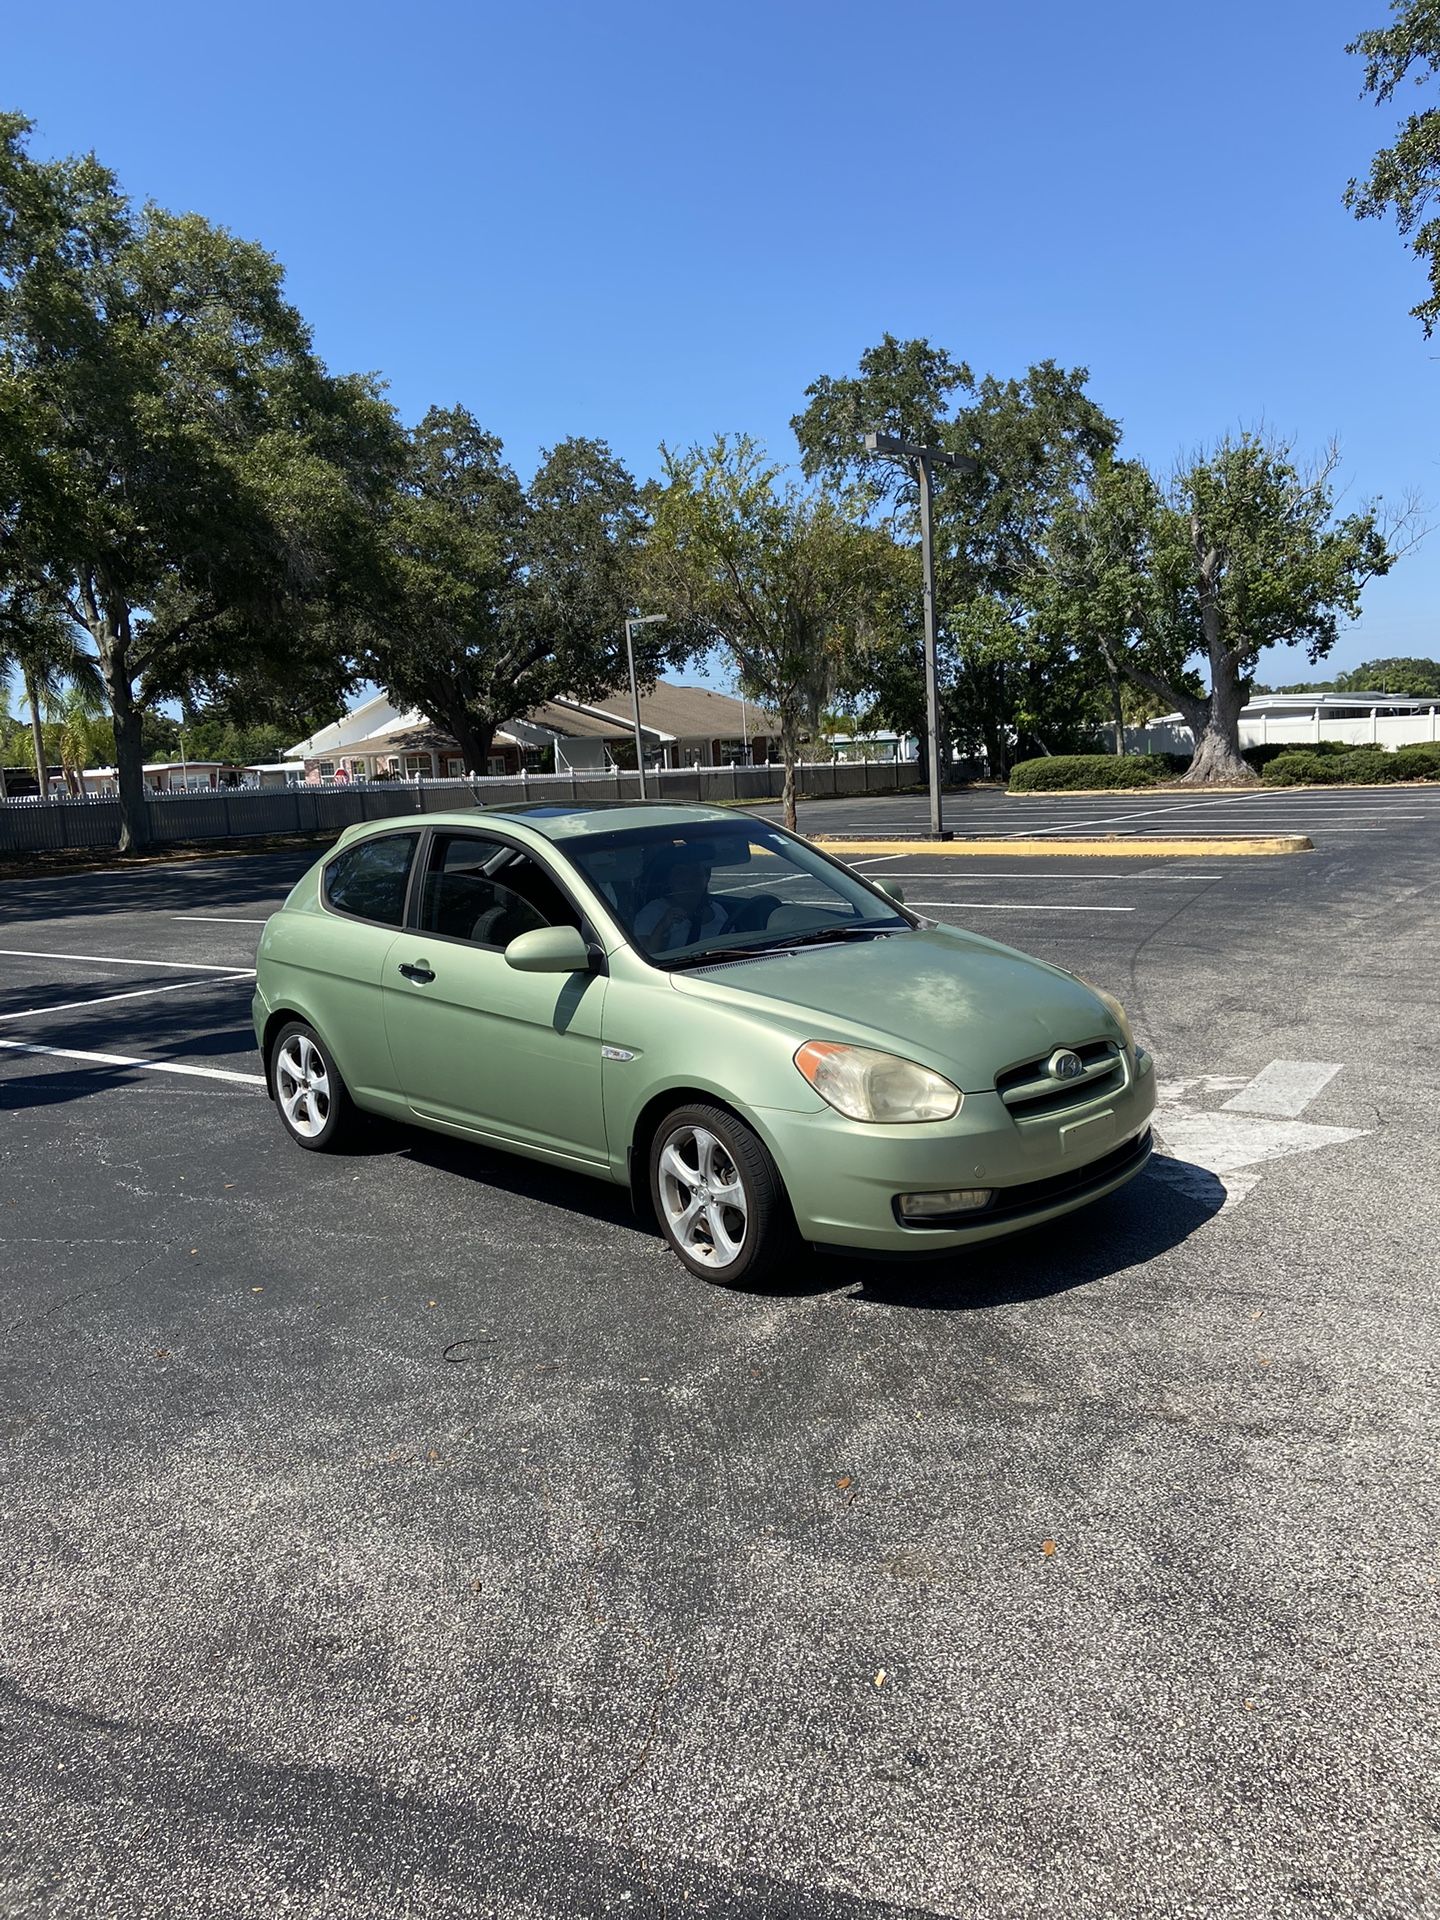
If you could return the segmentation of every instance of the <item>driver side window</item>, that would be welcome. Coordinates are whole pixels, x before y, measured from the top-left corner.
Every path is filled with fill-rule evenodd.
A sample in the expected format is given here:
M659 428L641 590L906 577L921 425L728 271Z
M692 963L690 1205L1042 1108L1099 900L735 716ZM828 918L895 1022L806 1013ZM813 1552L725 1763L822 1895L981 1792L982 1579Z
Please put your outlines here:
M502 841L470 833L436 834L421 889L420 930L492 949L502 949L524 932L553 925L580 926L579 915L547 872L528 854Z

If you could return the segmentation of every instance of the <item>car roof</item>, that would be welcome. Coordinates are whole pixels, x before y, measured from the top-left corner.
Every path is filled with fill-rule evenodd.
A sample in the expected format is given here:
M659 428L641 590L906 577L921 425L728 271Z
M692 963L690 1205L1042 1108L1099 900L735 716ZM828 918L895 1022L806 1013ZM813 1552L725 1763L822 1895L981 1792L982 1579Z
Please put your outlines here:
M690 825L739 824L734 810L700 804L632 802L574 802L559 800L452 810L414 815L392 816L353 825L340 838L347 844L374 831L393 831L401 827L478 827L487 823L503 824L509 821L536 832L552 842L572 842L578 838L646 827L668 829Z

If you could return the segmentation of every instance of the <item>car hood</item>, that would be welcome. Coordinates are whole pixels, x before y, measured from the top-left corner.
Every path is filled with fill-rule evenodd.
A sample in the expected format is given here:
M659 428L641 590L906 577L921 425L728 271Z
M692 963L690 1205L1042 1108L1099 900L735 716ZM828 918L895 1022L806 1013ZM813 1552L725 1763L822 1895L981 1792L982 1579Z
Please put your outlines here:
M882 1048L934 1067L969 1094L993 1089L996 1074L1062 1046L1122 1037L1116 1022L1096 994L1071 975L1036 958L962 930L943 926L918 929L890 937L820 946L671 975L675 989L783 1023L798 1038L831 1039Z

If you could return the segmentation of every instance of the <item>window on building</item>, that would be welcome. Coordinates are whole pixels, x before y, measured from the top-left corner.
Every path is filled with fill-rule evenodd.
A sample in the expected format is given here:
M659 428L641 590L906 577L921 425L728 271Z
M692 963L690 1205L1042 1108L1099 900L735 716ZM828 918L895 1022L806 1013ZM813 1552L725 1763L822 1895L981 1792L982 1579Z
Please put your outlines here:
M447 756L444 761L444 771L447 777L460 778L464 776L465 770L463 758L459 756Z
M403 758L403 769L407 778L422 777L431 777L433 770L432 756L427 753L406 753Z
M324 896L327 905L335 911L390 926L399 926L403 922L406 887L417 840L414 832L367 839L339 854L324 870Z
M333 779L335 768L335 763L331 761L321 761L317 764L316 771L321 779Z

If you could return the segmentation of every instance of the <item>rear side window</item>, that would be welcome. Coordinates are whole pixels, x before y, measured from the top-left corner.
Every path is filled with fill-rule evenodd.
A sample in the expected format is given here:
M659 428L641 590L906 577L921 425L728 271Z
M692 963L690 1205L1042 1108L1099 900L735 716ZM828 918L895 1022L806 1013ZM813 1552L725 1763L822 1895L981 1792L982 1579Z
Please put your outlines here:
M334 911L391 926L400 926L403 922L407 882L417 839L413 833L368 839L342 853L325 868L324 895L326 904Z

